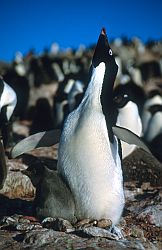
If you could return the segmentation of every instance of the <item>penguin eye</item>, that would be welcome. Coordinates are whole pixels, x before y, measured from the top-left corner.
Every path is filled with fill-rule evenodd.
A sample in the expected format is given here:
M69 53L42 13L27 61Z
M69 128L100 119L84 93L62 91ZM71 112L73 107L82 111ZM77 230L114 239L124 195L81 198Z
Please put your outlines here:
M129 100L128 95L126 94L122 95L119 95L114 97L114 101L117 107L117 108L121 108L125 106Z
M109 55L112 56L112 54L113 54L111 49L109 49Z

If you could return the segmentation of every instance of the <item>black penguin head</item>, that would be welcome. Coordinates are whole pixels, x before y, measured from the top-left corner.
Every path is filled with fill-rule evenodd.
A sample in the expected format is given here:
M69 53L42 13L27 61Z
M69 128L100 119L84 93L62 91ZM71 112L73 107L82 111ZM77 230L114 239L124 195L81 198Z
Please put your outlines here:
M117 108L119 109L125 107L123 106L127 106L126 105L130 100L129 96L127 94L121 93L121 94L114 97L114 99L113 99L115 103Z
M106 67L105 77L106 79L104 80L111 80L108 85L113 87L114 82L117 74L118 68L117 64L116 64L114 56L112 51L108 42L108 38L107 37L105 28L102 28L97 44L95 50L93 57L92 62L93 67L97 67L101 62L104 62Z
M146 98L144 90L139 86L135 84L131 79L130 81L125 84L119 84L115 89L114 87L113 96L114 102L117 108L122 108L130 101L136 104L138 108L139 114L142 115L143 107L144 103Z
M99 36L98 40L93 57L92 62L92 63L94 67L98 66L100 62L103 62L107 63L113 60L114 60L114 63L115 62L113 54L113 53L108 42L108 38L107 37L105 28L102 28L101 32Z
M29 177L34 187L37 187L42 181L44 174L45 169L43 163L40 163L42 162L38 160L38 161L31 163L27 169L25 170L20 171L23 172L21 173Z

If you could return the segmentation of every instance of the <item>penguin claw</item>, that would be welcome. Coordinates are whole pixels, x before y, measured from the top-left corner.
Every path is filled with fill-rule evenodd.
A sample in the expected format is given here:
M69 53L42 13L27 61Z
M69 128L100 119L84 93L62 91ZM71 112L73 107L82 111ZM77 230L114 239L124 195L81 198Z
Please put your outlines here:
M118 239L124 239L124 237L123 233L121 229L115 226L111 226L109 230L107 231L109 231L114 235L118 237Z

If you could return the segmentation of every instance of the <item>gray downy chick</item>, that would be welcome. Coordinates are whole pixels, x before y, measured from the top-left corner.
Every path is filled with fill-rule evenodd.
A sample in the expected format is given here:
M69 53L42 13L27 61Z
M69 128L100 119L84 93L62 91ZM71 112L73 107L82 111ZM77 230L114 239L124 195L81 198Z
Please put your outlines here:
M65 183L63 181L57 171L52 170L45 166L41 161L37 160L37 161L33 163L29 166L27 170L23 170L22 173L28 176L30 179L33 185L36 189L36 193L33 205L33 211L35 216L41 219L48 217L51 217L58 218L58 217L69 220L70 222L74 222L75 220L74 211L75 213L75 207L73 198L71 193L69 189Z

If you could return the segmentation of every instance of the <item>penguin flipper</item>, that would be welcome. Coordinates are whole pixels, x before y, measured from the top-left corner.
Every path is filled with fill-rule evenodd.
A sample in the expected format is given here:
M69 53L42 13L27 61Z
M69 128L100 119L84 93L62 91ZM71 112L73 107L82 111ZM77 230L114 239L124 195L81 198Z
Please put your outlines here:
M61 130L57 129L53 130L52 130L40 132L32 135L22 140L15 145L11 150L10 154L11 158L15 158L20 155L24 153L28 152L34 149L42 147L49 147L53 145L58 143L60 138L61 132Z
M128 129L121 127L117 126L113 126L112 128L114 135L116 135L118 139L119 139L129 144L133 144L136 145L136 146L141 148L147 152L151 154L152 154L148 147L147 146L138 135L137 135Z

